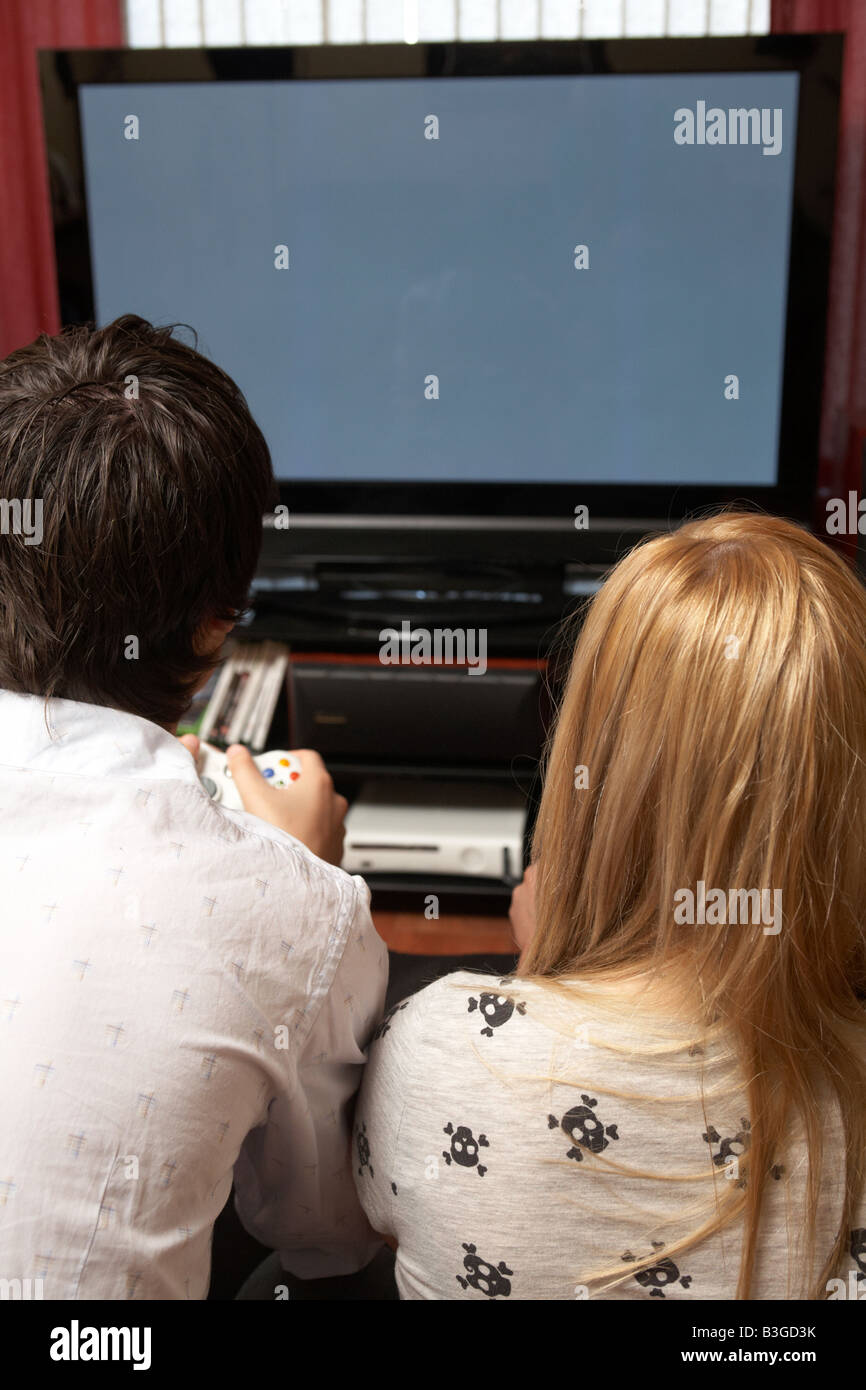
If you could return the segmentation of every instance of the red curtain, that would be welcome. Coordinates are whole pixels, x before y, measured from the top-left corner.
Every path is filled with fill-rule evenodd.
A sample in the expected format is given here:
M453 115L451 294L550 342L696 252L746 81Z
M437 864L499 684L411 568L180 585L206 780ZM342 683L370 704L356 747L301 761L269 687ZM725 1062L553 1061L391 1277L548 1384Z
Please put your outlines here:
M845 31L845 48L836 203L832 254L820 454L821 460L816 518L823 530L826 498L846 496L849 489L863 491L861 471L866 434L866 0L773 0L771 26L774 33Z
M121 0L0 0L0 206L3 210L0 226L0 358L31 340L41 331L56 332L60 327L50 207L36 54L39 48L122 47L124 42Z

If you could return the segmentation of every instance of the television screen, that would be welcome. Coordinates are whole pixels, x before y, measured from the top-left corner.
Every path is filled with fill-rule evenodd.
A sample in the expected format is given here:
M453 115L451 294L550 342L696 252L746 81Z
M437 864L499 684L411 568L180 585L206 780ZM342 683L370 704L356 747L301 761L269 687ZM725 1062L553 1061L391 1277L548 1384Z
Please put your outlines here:
M270 445L278 478L319 482L772 486L777 482L800 76L794 70L344 80L84 83L79 90L95 313L98 323L132 311L158 322L187 321L200 335L198 346L238 380Z

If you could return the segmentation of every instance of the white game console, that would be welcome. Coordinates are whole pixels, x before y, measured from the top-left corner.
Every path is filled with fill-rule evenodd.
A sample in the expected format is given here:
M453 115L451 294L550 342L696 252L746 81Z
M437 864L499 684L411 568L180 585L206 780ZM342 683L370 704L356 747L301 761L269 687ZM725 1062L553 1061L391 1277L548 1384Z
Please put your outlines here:
M351 873L386 873L469 876L507 882L517 882L523 874L523 850L526 810L524 798L512 788L475 784L388 780L366 782L347 813L343 868Z
M228 767L225 753L206 743L201 743L198 764L199 780L214 800L232 809L243 810L243 804ZM302 774L301 759L285 750L273 750L254 757L254 762L271 787L290 788Z

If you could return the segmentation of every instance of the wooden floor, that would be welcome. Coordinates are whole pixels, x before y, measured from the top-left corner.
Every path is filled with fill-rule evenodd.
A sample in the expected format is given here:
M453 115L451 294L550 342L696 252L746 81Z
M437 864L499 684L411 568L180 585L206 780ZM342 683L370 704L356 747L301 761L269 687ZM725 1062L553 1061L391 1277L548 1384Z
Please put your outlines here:
M420 914L376 910L373 914L376 927L389 949L400 953L433 956L495 954L509 954L516 950L507 916L444 916L438 920L427 920Z

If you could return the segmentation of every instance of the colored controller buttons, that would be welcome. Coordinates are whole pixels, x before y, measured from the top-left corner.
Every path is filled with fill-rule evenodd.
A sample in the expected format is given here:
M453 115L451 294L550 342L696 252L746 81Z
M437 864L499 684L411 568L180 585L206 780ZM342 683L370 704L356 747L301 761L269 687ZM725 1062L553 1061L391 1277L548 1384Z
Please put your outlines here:
M203 789L215 801L221 801L228 809L243 810L242 801L238 794L224 753L204 742L201 747L198 763L199 776ZM255 764L269 786L286 790L300 777L302 770L298 760L292 755L281 750L275 750L254 757Z

